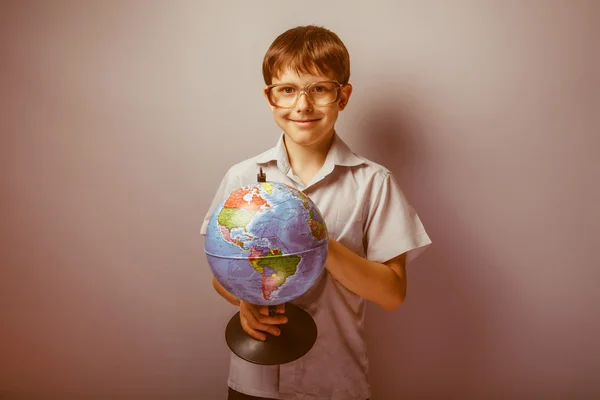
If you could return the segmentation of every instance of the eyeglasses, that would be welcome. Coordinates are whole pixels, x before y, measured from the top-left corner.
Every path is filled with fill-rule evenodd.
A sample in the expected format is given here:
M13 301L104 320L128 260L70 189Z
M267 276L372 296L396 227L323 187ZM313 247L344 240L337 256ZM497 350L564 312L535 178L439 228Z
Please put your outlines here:
M312 104L319 106L333 104L339 99L340 90L343 85L335 81L318 81L310 84L302 88L297 85L286 83L275 84L267 86L265 90L269 101L272 106L284 108L292 108L296 106L298 100L303 93L306 94L307 98Z

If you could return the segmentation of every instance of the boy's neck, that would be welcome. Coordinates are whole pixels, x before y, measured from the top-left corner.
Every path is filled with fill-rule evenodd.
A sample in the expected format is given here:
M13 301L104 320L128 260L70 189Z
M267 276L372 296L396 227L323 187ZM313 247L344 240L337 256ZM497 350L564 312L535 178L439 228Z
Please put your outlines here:
M324 163L334 137L334 132L332 132L327 139L315 144L311 146L303 146L295 143L284 134L284 143L286 148L290 166L296 176L302 180L306 185L319 170L320 170Z

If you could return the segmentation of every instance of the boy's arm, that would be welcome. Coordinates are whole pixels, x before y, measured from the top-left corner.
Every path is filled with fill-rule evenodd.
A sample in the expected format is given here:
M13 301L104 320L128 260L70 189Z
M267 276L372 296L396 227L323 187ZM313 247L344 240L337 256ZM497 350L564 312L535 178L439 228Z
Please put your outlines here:
M217 280L213 275L212 281L214 287L218 294L220 295L230 303L234 305L239 307L240 305L240 300L227 291Z
M344 287L364 298L379 305L388 311L392 311L402 304L406 296L406 288L407 284L405 262L405 253L384 263L380 263L368 260L359 256L335 240L329 238L328 255L325 267Z

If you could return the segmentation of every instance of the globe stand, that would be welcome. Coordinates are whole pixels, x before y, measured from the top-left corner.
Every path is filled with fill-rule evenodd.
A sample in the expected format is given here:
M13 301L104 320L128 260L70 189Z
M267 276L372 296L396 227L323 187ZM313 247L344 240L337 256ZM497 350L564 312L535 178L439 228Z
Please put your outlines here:
M317 337L317 326L310 314L298 306L288 303L285 307L285 315L288 319L287 323L278 325L281 334L277 336L266 333L266 341L257 340L244 331L241 324L239 311L232 317L227 325L225 334L227 343L232 352L241 358L249 362L262 365L280 365L294 361L305 355L313 346ZM275 307L269 307L270 314Z

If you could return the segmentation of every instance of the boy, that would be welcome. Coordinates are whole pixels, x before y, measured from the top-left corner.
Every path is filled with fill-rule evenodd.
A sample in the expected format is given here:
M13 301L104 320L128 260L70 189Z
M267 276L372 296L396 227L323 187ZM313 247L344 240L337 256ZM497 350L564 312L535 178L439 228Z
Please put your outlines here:
M223 179L202 226L201 233L205 234L208 221L215 207L233 190L256 181L257 170L262 167L268 180L281 182L301 190L313 200L324 216L330 236L329 252L324 271L309 291L293 302L308 311L316 322L319 332L315 345L305 356L293 362L277 366L261 366L244 361L232 353L228 383L230 399L298 399L365 400L369 398L368 363L364 340L364 320L367 299L390 311L402 304L406 294L406 265L432 243L419 218L406 199L391 173L382 166L354 154L340 138L334 128L338 115L347 105L352 92L348 51L336 34L324 28L313 26L301 26L287 31L277 37L268 50L263 60L264 94L277 124L283 131L275 147L257 156L232 166ZM234 305L239 306L242 326L245 332L259 340L265 340L267 334L279 335L278 325L285 322L285 316L270 316L266 308L242 302L226 291L213 276L213 285L219 294Z

